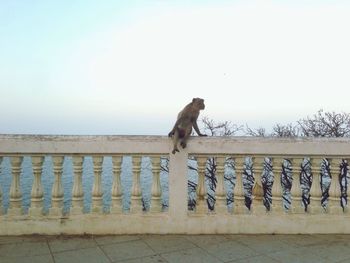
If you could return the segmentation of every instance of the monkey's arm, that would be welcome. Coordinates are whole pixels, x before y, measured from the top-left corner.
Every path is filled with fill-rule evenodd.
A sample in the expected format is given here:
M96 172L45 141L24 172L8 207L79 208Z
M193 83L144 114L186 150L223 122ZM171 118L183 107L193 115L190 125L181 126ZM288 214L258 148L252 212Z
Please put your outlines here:
M196 121L193 122L193 127L199 136L208 136L205 134L201 134L201 133L199 129Z

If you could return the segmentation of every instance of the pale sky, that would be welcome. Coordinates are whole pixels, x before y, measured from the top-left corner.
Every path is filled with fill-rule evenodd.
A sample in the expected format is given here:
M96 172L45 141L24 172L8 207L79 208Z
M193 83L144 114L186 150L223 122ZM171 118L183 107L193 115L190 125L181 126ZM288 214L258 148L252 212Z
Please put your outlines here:
M228 120L238 124L269 128L275 123L288 123L313 114L319 109L350 112L350 1L325 0L243 1L172 1L168 0L122 1L30 1L0 0L0 133L79 134L145 134L166 135L172 127L178 112L195 97L205 98L206 108L201 114L217 121Z

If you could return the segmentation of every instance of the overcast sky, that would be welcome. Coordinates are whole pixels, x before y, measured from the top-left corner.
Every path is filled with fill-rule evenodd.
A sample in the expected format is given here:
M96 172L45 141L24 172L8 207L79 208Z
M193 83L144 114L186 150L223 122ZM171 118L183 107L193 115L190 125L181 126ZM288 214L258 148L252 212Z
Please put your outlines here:
M218 121L229 120L235 123L268 128L277 122L288 123L314 113L319 109L350 112L350 1L299 0L269 1L169 1L86 1L30 1L0 0L0 133L83 134L167 134L172 127L178 112L195 97L205 98L206 108L201 114Z

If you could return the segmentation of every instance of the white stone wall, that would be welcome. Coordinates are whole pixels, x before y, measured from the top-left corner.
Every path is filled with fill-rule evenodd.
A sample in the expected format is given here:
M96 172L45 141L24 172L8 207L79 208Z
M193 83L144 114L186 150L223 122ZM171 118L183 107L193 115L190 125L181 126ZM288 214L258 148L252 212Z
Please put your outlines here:
M98 234L129 234L150 233L154 234L183 233L195 234L238 233L350 233L350 214L337 207L339 187L336 179L339 172L338 166L341 159L350 159L350 139L312 139L308 138L294 139L237 137L197 137L191 138L186 149L175 155L171 155L172 143L169 138L162 136L60 136L18 135L0 135L0 157L11 156L13 178L17 178L22 156L34 156L33 163L36 178L32 191L32 205L28 214L21 214L18 186L15 179L11 185L9 213L0 215L0 235L43 234L81 234L85 233ZM260 201L261 191L258 184L255 189L252 210L248 210L244 207L241 187L235 187L235 201L233 213L227 213L221 203L221 209L213 212L207 210L205 204L205 189L198 192L196 211L188 211L187 202L188 195L187 188L187 161L189 156L195 156L199 162L199 177L204 177L204 164L207 157L233 157L236 162L237 176L242 176L244 157L249 156L253 158L255 171L259 177L262 170L263 157L272 157L274 165L274 173L279 174L281 161L286 158L293 160L293 180L297 180L300 172L300 163L303 157L311 157L312 169L316 180L319 173L319 166L321 158L328 158L332 164L332 187L331 197L333 201L328 210L322 210L319 201L320 190L317 184L313 185L312 191L311 210L306 212L298 206L300 190L293 188L293 209L287 213L281 209L276 208L267 213ZM133 159L133 183L130 213L125 214L119 209L105 215L100 208L101 204L101 160L100 156L105 155L114 156L116 179L120 168L117 157L126 154L131 155ZM163 212L155 210L147 212L142 211L138 178L140 171L140 156L151 156L154 163L159 164L158 158L162 156L169 157L169 209ZM59 185L60 157L65 155L73 156L74 169L73 206L70 214L63 215L60 211L61 195ZM56 180L52 192L57 199L48 215L41 214L42 204L42 192L40 182L40 175L43 155L56 156L55 173ZM92 155L94 161L93 212L84 215L81 210L81 157L85 155ZM281 190L275 185L272 191L273 202L281 202ZM119 201L117 184L113 184L115 202ZM157 187L156 183L152 198L152 202L157 202ZM220 164L217 176L223 176L223 160ZM154 178L159 171L158 166L154 170ZM217 180L222 184L223 180Z

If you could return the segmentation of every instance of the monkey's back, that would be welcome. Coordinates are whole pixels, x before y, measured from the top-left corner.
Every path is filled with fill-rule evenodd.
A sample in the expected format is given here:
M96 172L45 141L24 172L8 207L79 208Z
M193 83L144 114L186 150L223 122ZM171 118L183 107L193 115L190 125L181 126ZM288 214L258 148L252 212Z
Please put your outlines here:
M193 120L194 122L197 118L199 114L199 110L194 107L192 103L187 104L185 107L182 111L179 112L178 116L178 120L180 120L179 125L178 127L183 129L190 128L188 127L192 128Z

